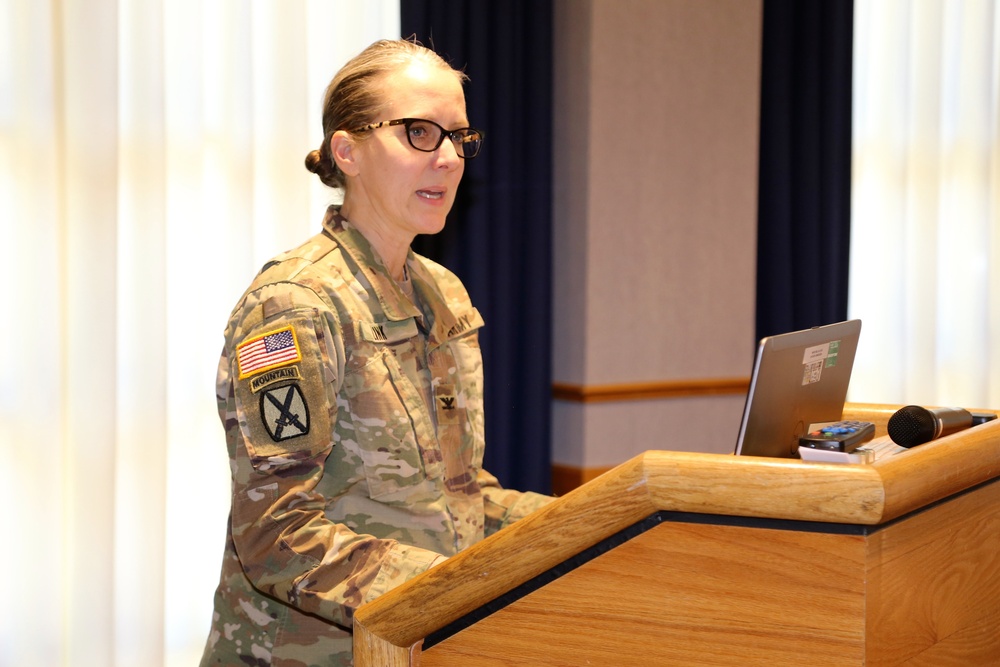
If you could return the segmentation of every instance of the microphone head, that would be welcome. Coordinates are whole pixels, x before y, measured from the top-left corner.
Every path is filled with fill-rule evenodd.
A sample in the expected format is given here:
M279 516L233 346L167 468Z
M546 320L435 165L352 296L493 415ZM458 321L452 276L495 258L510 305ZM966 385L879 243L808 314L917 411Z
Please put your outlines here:
M936 420L934 416L928 409L913 405L908 405L900 409L890 417L887 426L888 433L892 441L901 446L907 448L922 444L934 439L936 428Z

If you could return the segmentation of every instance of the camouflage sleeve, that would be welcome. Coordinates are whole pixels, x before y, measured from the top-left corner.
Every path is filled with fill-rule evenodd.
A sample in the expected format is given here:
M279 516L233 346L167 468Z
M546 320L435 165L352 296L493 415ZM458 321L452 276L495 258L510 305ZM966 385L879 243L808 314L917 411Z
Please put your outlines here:
M484 470L480 470L478 474L478 480L484 496L485 522L485 534L490 535L548 504L555 498L532 492L524 492L502 488L496 477Z
M238 556L249 581L258 589L301 610L350 628L357 607L445 559L434 552L354 532L350 527L328 520L325 510L330 499L323 494L337 488L337 480L323 480L326 460L335 445L332 424L337 415L337 389L343 354L333 313L307 289L289 295L289 285L269 298L268 287L251 297L227 335L227 353L220 371L220 386L228 385L227 436L232 457L233 491L231 529Z

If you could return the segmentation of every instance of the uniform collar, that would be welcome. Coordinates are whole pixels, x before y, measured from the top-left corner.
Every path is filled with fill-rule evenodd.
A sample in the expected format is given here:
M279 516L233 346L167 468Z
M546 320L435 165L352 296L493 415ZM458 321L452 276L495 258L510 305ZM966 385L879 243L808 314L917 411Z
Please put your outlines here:
M477 311L469 305L463 288L461 289L463 310L456 312L453 308L456 303L449 304L447 297L442 291L443 275L436 276L435 271L444 271L441 267L426 261L411 251L407 264L412 281L421 301L433 315L428 339L431 349L450 339L482 325L482 320ZM457 280L452 281L457 284Z
M389 273L382 259L359 230L341 215L339 207L329 206L323 222L324 232L333 238L348 254L359 268L360 272L371 286L387 319L391 321L399 321L412 318L424 325L424 314L404 293ZM425 329L429 329L429 345L434 346L469 329L474 318L470 313L455 314L440 290L438 278L411 249L405 262L417 297L425 305L430 322L425 323Z

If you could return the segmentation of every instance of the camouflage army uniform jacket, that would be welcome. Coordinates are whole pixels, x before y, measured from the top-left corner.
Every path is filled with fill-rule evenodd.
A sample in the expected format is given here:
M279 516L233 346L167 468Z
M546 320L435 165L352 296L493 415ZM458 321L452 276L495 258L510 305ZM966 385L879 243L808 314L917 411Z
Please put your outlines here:
M215 597L214 619L201 665L351 665L351 625L354 611L361 605L546 503L547 496L505 490L482 467L484 441L482 367L477 331L483 322L459 280L444 268L411 252L406 262L415 297L410 300L390 276L366 239L331 207L326 216L322 233L266 265L235 308L228 326L218 378L220 413L225 426L232 473L232 505L221 579Z

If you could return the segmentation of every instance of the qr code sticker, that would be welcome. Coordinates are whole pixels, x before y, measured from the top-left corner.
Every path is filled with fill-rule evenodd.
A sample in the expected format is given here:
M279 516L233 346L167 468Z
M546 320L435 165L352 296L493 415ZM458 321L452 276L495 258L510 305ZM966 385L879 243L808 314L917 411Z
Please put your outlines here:
M803 385L809 385L820 381L824 363L822 360L804 365Z

